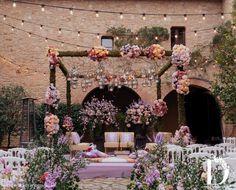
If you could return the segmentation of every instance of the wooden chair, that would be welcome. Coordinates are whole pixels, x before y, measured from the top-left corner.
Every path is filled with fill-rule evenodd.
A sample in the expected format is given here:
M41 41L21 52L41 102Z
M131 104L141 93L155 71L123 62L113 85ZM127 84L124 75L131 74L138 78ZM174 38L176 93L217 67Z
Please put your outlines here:
M120 132L119 135L120 142L119 146L121 150L124 148L134 148L134 132Z
M106 132L104 133L105 137L105 141L104 144L105 152L107 152L107 149L110 148L115 148L117 151L119 148L119 132Z

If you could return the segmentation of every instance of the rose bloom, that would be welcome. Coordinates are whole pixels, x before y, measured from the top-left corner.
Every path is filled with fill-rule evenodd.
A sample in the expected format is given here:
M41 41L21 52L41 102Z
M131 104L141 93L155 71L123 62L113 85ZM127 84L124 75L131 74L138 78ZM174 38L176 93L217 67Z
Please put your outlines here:
M50 173L46 172L44 174L39 177L39 181L40 183L44 183L46 179L46 178L49 174Z
M171 185L166 185L165 188L165 190L174 190L173 186Z

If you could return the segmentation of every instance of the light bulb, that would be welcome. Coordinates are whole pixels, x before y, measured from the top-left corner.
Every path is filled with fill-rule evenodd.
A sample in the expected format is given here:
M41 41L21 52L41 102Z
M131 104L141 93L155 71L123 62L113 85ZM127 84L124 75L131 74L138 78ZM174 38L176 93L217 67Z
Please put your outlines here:
M168 15L164 14L164 18L163 18L165 22L167 20L167 16Z
M12 27L11 30L14 31L14 27Z
M23 27L24 23L24 20L22 20L21 24Z
M62 48L64 45L64 43L62 41L61 44Z
M205 20L206 18L205 14L202 14L202 19Z
M147 14L143 13L142 18L144 20L146 20L146 15Z
M43 28L43 25L40 25L40 30L44 29Z
M184 20L187 21L187 16L188 15L184 14Z
M177 33L176 35L175 33L175 39L179 38L178 37Z
M99 17L99 12L97 10L95 16L98 17Z
M41 11L44 12L45 10L45 5L41 5Z
M77 50L81 49L79 48L81 47L77 45Z
M14 9L16 6L16 2L14 0L13 5Z
M123 19L123 13L121 11L120 15L120 19Z
M45 38L45 42L47 43L48 42L48 38Z
M233 24L233 30L235 30L236 28L235 24Z
M221 19L224 19L224 13L221 13Z
M28 37L31 37L31 33L28 33Z
M155 40L158 40L158 36L155 36Z
M97 37L98 40L100 38L100 34L98 32L96 37Z
M70 8L70 15L73 15L73 8Z
M59 28L58 31L59 34L61 34L61 28Z
M139 39L137 35L135 38L137 41Z
M214 29L214 33L217 33L217 29L215 27Z
M120 37L116 36L116 40L119 40L119 38Z
M197 35L197 31L195 29L194 34L196 37Z
M5 21L7 16L5 14L3 17L4 22Z
M78 31L77 34L78 37L80 37L80 31Z

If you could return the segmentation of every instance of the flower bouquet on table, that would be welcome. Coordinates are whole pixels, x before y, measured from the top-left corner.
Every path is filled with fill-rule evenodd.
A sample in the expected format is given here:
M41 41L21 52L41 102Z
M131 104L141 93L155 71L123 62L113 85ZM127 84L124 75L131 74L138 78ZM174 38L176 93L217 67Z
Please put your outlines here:
M140 124L149 125L151 121L152 123L153 110L152 106L149 104L144 103L142 100L137 101L139 102L135 102L130 105L126 112L127 115L126 118L127 127L130 127L132 123L133 124Z
M142 52L142 49L137 45L133 45L131 46L130 44L126 44L128 45L122 46L122 47L120 51L121 51L121 55L124 57L130 58L131 59L138 58Z
M88 51L88 56L91 60L95 61L99 61L99 62L107 58L107 57L109 53L107 49L103 47L96 47L92 48L92 49Z
M53 135L58 133L59 129L59 120L57 116L51 113L47 113L44 119L44 127L47 133L47 134L48 137L52 137Z
M59 53L58 54L58 49L50 47L48 49L47 56L49 60L50 65L50 69L53 69L54 67L59 65L59 61L60 61L58 57Z
M144 54L149 58L155 60L161 59L165 57L165 49L161 46L158 44L154 44L144 49Z
M179 70L175 72L172 75L172 85L173 89L175 89L177 93L181 94L186 95L189 93L189 89L190 81L188 78L187 73L186 71L179 71Z
M181 67L185 66L189 64L191 58L190 56L191 54L189 48L188 48L185 46L181 44L179 45L175 44L177 45L174 45L173 50L171 57L171 60L172 64L176 65L177 67Z
M56 110L58 107L58 105L60 100L60 96L59 92L56 87L55 87L53 83L47 88L47 90L45 96L45 103L49 105L50 106L54 107Z
M179 130L176 130L174 137L171 139L171 143L176 144L180 146L183 146L184 147L190 144L192 144L193 140L188 126L181 126Z
M104 99L100 100L97 98L93 97L91 101L84 104L84 108L80 111L80 118L82 122L83 125L86 126L92 125L93 129L94 128L98 125L111 126L115 126L117 125L116 120L116 114L118 113L118 109L111 103L113 102Z

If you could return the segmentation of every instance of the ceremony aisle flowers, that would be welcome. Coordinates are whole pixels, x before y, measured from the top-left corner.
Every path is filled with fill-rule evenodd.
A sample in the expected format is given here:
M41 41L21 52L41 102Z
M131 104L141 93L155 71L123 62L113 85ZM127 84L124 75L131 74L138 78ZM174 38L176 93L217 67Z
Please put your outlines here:
M88 51L88 56L91 60L95 61L99 61L99 62L107 58L108 54L109 53L107 49L103 47L96 47L92 48L92 49Z
M135 45L133 45L131 46L130 44L126 44L128 45L122 46L121 51L121 55L123 56L131 59L138 58L142 52L142 50L139 46Z
M176 65L177 67L181 67L185 66L189 64L191 58L190 57L190 53L191 55L189 48L188 48L185 46L181 44L179 45L175 44L177 45L174 45L172 54L171 59L172 64Z
M161 46L158 44L154 44L144 49L144 54L149 58L154 60L161 59L165 57L165 49Z
M94 128L98 125L111 126L116 126L116 114L118 113L118 109L111 103L113 102L104 99L100 100L97 98L93 97L91 101L92 102L87 102L84 104L84 108L80 111L80 118L82 122L83 125L87 127L87 126L92 125L93 129Z
M47 89L45 96L45 103L49 105L50 106L54 107L56 110L58 107L59 102L60 100L60 96L59 92L56 87L55 87L53 83L51 83L49 87Z
M174 72L172 76L172 85L173 89L175 89L177 93L181 94L186 95L189 93L189 89L190 81L188 78L187 73L186 71L182 71L178 70L179 71Z

